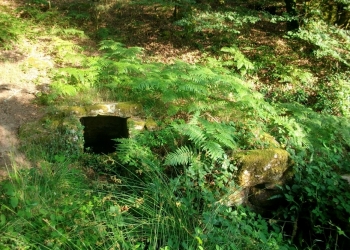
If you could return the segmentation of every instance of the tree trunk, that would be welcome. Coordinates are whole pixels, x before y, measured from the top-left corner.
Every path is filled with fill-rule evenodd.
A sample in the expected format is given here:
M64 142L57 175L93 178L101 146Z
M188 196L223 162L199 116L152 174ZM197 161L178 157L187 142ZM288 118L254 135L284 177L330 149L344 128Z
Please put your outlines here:
M291 16L297 16L296 1L297 0L285 0L286 7L287 13ZM295 30L299 28L299 21L297 20L294 20L287 22L287 30L290 31Z
M337 15L337 19L336 24L340 26L342 28L349 29L350 27L350 7L347 8L349 9L345 9L346 6L343 4L338 4Z

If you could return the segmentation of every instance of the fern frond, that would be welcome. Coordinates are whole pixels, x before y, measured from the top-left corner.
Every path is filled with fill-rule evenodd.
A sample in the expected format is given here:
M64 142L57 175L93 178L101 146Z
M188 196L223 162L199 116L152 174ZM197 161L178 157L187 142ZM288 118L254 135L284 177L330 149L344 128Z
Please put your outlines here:
M178 90L186 93L190 92L192 94L198 94L207 95L210 93L206 90L208 89L204 86L199 84L195 84L190 82L191 83L185 83L179 86Z
M140 78L142 79L135 79L134 84L134 89L137 90L155 90L160 88L161 87L160 84L161 84L158 78L156 78L150 77L146 79Z
M137 74L141 72L141 67L139 67L139 65L134 62L122 61L117 61L119 62L114 62L113 65L116 69L118 74L122 73L123 74Z
M199 122L200 117L200 113L198 110L192 117L190 121L189 122L190 126L191 124L193 125L197 125Z
M180 125L173 125L175 126L173 127L181 133L188 136L191 141L192 141L198 146L202 145L205 142L206 138L204 131L198 126L197 125L189 124L184 124Z
M190 77L191 75L192 79L196 81L197 78L198 80L198 82L203 82L201 83L207 82L212 79L216 77L216 75L211 69L204 67L197 67L196 69L190 72Z
M235 149L237 146L237 144L232 135L233 134L228 134L224 133L220 132L222 133L214 134L213 136L218 142L231 149Z
M116 42L112 40L105 40L100 43L100 50L104 50L106 52L105 55L107 58L120 59L126 59L124 58L134 59L139 55L142 53L143 49L139 47L137 47L125 48L125 47L122 43Z
M172 91L168 91L170 92L164 92L161 96L161 100L165 103L167 103L175 101L179 99L177 94ZM180 108L179 104L178 106L177 104L178 108Z
M128 164L133 165L139 167L144 166L142 167L156 166L158 163L154 156L149 148L142 145L136 140L131 138L124 138L120 139L115 139L116 142L119 142L117 149L118 155L119 160L124 164Z
M211 157L211 159L216 160L220 158L222 158L225 153L222 147L217 143L213 141L205 141L202 147Z
M221 108L224 108L227 104L227 102L225 101L217 101L209 103L204 101L200 101L198 102L193 102L189 103L188 108L187 110L191 113L198 111L210 111L217 110Z
M55 93L62 96L74 96L78 91L77 87L72 85L66 84L59 82L55 82L51 84L51 86L54 92Z
M236 147L236 143L234 139L235 129L235 127L231 125L233 124L218 123L210 122L206 120L202 119L201 122L205 130L208 137L211 138L215 139L215 141L221 145L225 146L229 148L233 149Z
M165 159L165 164L168 165L172 166L183 165L187 165L191 163L192 161L193 156L195 155L192 149L186 146L183 146L179 148L174 152L168 154Z

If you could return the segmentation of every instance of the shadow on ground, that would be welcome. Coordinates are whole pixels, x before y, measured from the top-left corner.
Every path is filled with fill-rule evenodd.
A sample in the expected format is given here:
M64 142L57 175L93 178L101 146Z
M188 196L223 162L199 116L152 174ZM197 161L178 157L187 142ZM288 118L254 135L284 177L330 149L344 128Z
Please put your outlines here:
M14 163L18 168L28 167L29 165L24 156L18 149L20 145L18 134L20 126L26 123L40 118L42 114L42 110L36 105L32 103L35 97L33 94L27 93L25 89L22 89L17 86L10 86L2 84L0 87L0 179L7 175L8 169L9 171Z

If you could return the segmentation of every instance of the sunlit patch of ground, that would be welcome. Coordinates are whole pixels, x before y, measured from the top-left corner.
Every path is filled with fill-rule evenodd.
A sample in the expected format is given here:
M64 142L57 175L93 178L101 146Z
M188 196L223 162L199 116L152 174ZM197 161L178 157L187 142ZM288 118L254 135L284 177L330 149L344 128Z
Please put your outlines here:
M39 119L43 113L43 109L34 103L35 97L38 92L38 86L51 83L47 73L54 65L50 57L37 50L35 46L24 40L13 46L11 50L0 50L0 143L0 179L5 176L14 164L19 168L27 167L30 165L23 154L18 150L20 142L18 138L18 133L21 125L32 120Z

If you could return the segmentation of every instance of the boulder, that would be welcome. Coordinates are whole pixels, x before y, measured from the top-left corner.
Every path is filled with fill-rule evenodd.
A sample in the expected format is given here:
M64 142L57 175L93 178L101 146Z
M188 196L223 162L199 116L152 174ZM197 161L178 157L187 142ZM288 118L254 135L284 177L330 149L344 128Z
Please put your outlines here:
M269 183L276 184L280 183L284 174L291 166L291 161L288 152L282 149L276 148L269 148L271 149L254 150L242 151L234 154L234 160L236 161L238 168L237 180L238 182L237 184L242 187L250 187L265 183Z
M260 213L263 213L268 210L275 208L281 200L275 198L278 197L283 197L281 188L280 187L292 180L293 174L292 167L293 163L288 152L279 148L268 148L270 149L250 150L237 152L233 154L233 159L236 163L237 167L236 183L239 187L234 188L228 197L227 205L248 205L256 211Z

